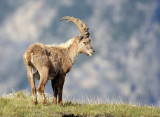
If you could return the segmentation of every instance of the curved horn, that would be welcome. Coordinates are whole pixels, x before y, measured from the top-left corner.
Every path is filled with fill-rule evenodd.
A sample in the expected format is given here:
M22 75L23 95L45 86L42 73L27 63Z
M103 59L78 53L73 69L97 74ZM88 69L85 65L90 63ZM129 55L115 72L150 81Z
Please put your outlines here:
M59 20L61 21L67 19L66 23L70 22L71 20L75 25L76 23L76 25L80 31L81 34L83 38L88 38L90 34L88 31L89 29L85 23L81 20L73 17L67 16L66 16L61 19Z

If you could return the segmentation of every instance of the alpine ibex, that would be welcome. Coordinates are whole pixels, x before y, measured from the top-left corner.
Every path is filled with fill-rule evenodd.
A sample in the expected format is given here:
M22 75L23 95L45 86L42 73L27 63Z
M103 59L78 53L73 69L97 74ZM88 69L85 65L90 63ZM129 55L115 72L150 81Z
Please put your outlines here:
M67 19L67 22L73 22L78 28L80 30L81 36L77 36L71 39L65 43L58 46L49 45L45 45L40 43L36 43L29 46L29 47L25 52L23 56L23 59L25 64L27 68L27 71L28 79L31 85L34 105L35 104L37 104L37 100L35 82L34 76L35 77L40 81L37 89L42 99L42 101L44 105L48 104L48 103L44 94L44 89L46 84L48 80L51 80L51 83L54 95L53 98L53 103L57 104L57 95L58 97L58 103L62 104L62 96L63 86L65 79L66 74L69 72L77 57L79 53L82 53L88 56L92 56L95 52L91 44L91 38L89 37L90 33L88 32L88 28L87 26L82 20L74 18L75 17L65 16L67 17L63 17L60 21Z

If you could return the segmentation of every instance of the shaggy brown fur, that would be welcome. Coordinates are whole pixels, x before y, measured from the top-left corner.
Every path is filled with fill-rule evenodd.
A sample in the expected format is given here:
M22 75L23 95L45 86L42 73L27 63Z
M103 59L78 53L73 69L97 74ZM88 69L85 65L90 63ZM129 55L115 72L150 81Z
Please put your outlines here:
M42 99L43 103L44 104L48 104L48 103L44 94L44 89L46 84L48 80L51 80L51 84L53 89L54 94L53 101L56 105L57 103L57 95L58 97L58 103L62 104L62 96L63 86L65 79L66 74L69 72L72 67L73 63L74 65L75 60L79 53L83 53L90 56L94 54L94 50L91 45L91 40L89 37L85 39L83 39L79 36L78 36L71 39L65 43L58 46L44 45L45 44L36 43L29 46L29 47L24 54L23 57L24 62L27 68L27 73L29 82L30 82L32 89L33 100L34 104L37 104L37 100L35 82L34 76L35 77L39 80L40 80L39 85L37 89Z

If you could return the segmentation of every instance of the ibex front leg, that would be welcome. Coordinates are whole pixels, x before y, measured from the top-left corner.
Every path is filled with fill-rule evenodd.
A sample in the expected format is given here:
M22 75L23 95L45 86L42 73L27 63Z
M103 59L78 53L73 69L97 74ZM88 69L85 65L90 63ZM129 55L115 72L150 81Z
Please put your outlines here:
M46 83L47 85L48 78L49 68L44 66L45 67L43 67L39 70L38 71L40 75L40 80L38 88L38 91L41 97L42 101L44 105L48 105L48 104L47 100L44 94L44 90Z
M51 80L51 83L53 91L53 103L56 104L57 104L57 100L58 90L58 77L54 78L56 79Z
M63 91L63 87L65 79L65 75L61 76L60 77L58 88L58 103L62 105L63 104L62 97Z

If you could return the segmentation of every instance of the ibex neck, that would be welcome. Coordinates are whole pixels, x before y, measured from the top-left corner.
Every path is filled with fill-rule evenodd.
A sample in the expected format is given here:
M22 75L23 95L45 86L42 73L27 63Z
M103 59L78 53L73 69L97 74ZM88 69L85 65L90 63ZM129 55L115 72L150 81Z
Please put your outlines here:
M70 59L71 59L72 63L72 65L75 61L79 53L78 49L78 45L76 40L75 39L68 49Z

